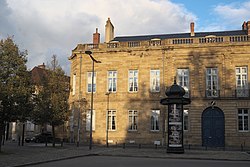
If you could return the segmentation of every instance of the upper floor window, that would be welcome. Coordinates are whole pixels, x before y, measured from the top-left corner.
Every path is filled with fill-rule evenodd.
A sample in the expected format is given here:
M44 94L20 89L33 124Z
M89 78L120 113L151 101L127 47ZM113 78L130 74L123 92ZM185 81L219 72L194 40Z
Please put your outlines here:
M152 110L151 113L151 131L159 131L159 122L160 114L160 110Z
M87 91L88 93L92 92L92 72L87 72ZM93 92L96 92L96 72L94 72L94 77L93 88Z
M131 110L127 111L129 112L129 125L128 130L132 131L136 131L137 130L138 120L138 112L135 110Z
M236 93L237 97L247 97L249 96L248 87L248 78L247 67L236 67Z
M151 92L160 92L160 70L150 70L150 88Z
M219 96L218 81L218 69L216 68L207 68L206 71L206 96L209 97L217 97Z
M76 89L76 74L73 74L72 85L72 95L75 95Z
M132 41L134 42L128 42L128 47L139 47L140 46L140 42L136 41Z
M149 42L150 46L160 46L161 44L161 40L159 39L151 39Z
M108 92L116 92L117 90L117 71L108 71Z
M116 111L114 110L109 110L108 113L108 119L107 122L108 120L107 125L108 130L112 130L110 131L116 130Z
M185 92L184 98L185 97L189 97L189 69L177 69L177 81L178 85L182 86L184 88Z
M137 92L138 90L138 70L129 70L129 92Z
M242 132L248 131L249 129L249 116L248 109L238 109L238 130Z

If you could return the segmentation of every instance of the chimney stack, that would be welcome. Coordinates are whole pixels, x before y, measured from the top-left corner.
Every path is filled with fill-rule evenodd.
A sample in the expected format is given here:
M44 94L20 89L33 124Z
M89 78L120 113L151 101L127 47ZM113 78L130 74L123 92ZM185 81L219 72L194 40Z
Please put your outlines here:
M105 31L105 42L108 43L112 40L114 39L114 27L112 23L111 22L110 18L108 18L107 22L106 20Z
M194 29L194 22L191 22L190 25L190 34L191 36L195 36Z
M94 33L93 34L93 44L99 44L100 42L100 33L98 33L98 28L96 28L96 32Z
M247 35L250 36L250 21L247 21Z
M247 23L244 21L242 25L242 30L247 30Z

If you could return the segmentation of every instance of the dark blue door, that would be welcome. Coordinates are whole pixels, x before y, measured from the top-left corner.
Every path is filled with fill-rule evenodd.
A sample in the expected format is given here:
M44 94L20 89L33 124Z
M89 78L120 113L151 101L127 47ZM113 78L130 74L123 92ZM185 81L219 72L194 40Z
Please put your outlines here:
M223 112L220 108L216 107L209 107L203 111L202 116L202 144L203 146L214 147L224 147L225 143L225 139L224 135L225 131L224 113Z

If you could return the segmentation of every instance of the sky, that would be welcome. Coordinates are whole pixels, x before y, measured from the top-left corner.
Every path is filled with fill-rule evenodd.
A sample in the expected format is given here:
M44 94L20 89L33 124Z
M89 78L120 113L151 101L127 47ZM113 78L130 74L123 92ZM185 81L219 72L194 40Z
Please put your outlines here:
M27 65L30 70L34 67L43 63L47 64L50 62L52 55L57 55L59 63L68 75L70 74L70 62L68 58L71 54L72 50L80 43L92 43L92 36L97 27L101 35L101 42L104 42L105 25L107 18L110 18L115 28L115 36L139 35L154 34L165 34L189 32L190 22L195 22L195 32L210 31L240 30L243 21L250 21L250 0L0 0L0 40L12 36L19 49L28 51L28 61Z

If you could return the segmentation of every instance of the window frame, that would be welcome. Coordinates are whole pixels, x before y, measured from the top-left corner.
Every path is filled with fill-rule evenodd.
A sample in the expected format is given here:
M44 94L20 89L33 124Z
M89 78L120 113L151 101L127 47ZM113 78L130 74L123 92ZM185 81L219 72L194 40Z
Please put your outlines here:
M117 129L117 111L115 110L108 110L107 113L108 111L107 116L107 127L108 131L116 131ZM113 125L114 122L114 126ZM114 129L112 128L114 127Z
M212 67L210 68L206 68L206 97L213 98L218 98L219 96L219 83L218 68L216 67ZM216 73L214 75L213 73L214 69ZM208 71L208 70L211 70L210 75ZM216 95L213 95L213 93L216 93ZM210 93L211 95L208 94ZM214 88L215 87L217 88Z
M91 88L92 90L92 72L87 72L87 93L92 93ZM93 90L94 90L93 93L95 93L97 89L96 78L97 80L97 72L94 72L94 81L93 85L94 83ZM89 79L89 74L91 74L91 76ZM89 84L91 86L89 89ZM90 92L89 90L90 88Z
M249 132L249 109L245 108L238 108L237 112L237 116L238 126L237 125L238 129L238 132ZM246 122L247 126L247 131L245 128L245 117L247 117L247 124ZM239 126L240 122L240 119L238 118L241 118L242 125L242 129L240 129L240 124ZM244 113L246 110L247 112L246 114ZM240 112L242 113L239 113Z
M116 70L109 70L107 73L107 92L109 92L116 93L117 91L117 76L118 74ZM112 75L111 73L112 76L110 77L109 73L110 73L111 71ZM110 87L110 81L109 83L110 80L111 79L111 90ZM115 91L114 89L114 85L115 84ZM115 75L114 77L114 73L116 73ZM114 83L114 79L115 79L115 83Z
M88 131L89 133L90 129L90 125L91 119L90 121L91 117L91 110L89 110L91 109L87 110L86 115L86 126L85 127L86 131ZM95 131L95 110L93 110L92 117L92 131Z
M150 91L153 92L160 92L160 70L158 69L151 69L150 72ZM154 83L153 85L154 81L156 82L155 85L154 87ZM158 90L157 87L157 80L158 82Z
M128 110L128 131L137 131L138 129L138 110ZM131 124L130 121L130 117L131 119ZM130 113L131 111L132 115Z
M248 77L248 70L247 66L238 66L240 67L235 67L235 74L236 90L236 96L239 97L249 97L249 92ZM242 72L243 70L244 68L246 72ZM239 72L237 72L237 69L239 69ZM238 81L240 81L240 84L238 84ZM245 80L243 78L244 78L243 75L244 77L245 75ZM244 83L244 82L245 81L245 86L243 83ZM239 79L237 78L240 77Z
M155 132L159 132L160 130L160 111L159 109L157 110L151 110L150 123L150 131ZM158 130L157 128L158 125ZM153 122L153 126L152 124Z
M190 79L189 68L178 68L177 71L177 81L178 85L182 86L184 88L185 92L185 93L184 97L188 97L186 98L190 97ZM186 82L187 85L186 87L184 84ZM188 80L186 81L185 82L185 78Z
M128 73L128 90L130 93L134 93L138 92L139 86L138 82L139 84L139 71L137 70L129 70ZM131 78L130 75L131 71L133 74L133 75ZM132 83L133 85L132 86L132 90L129 88L131 88L130 84ZM136 83L136 87L135 84L135 78L137 82ZM134 74L137 73L137 76ZM132 82L129 81L132 79Z

